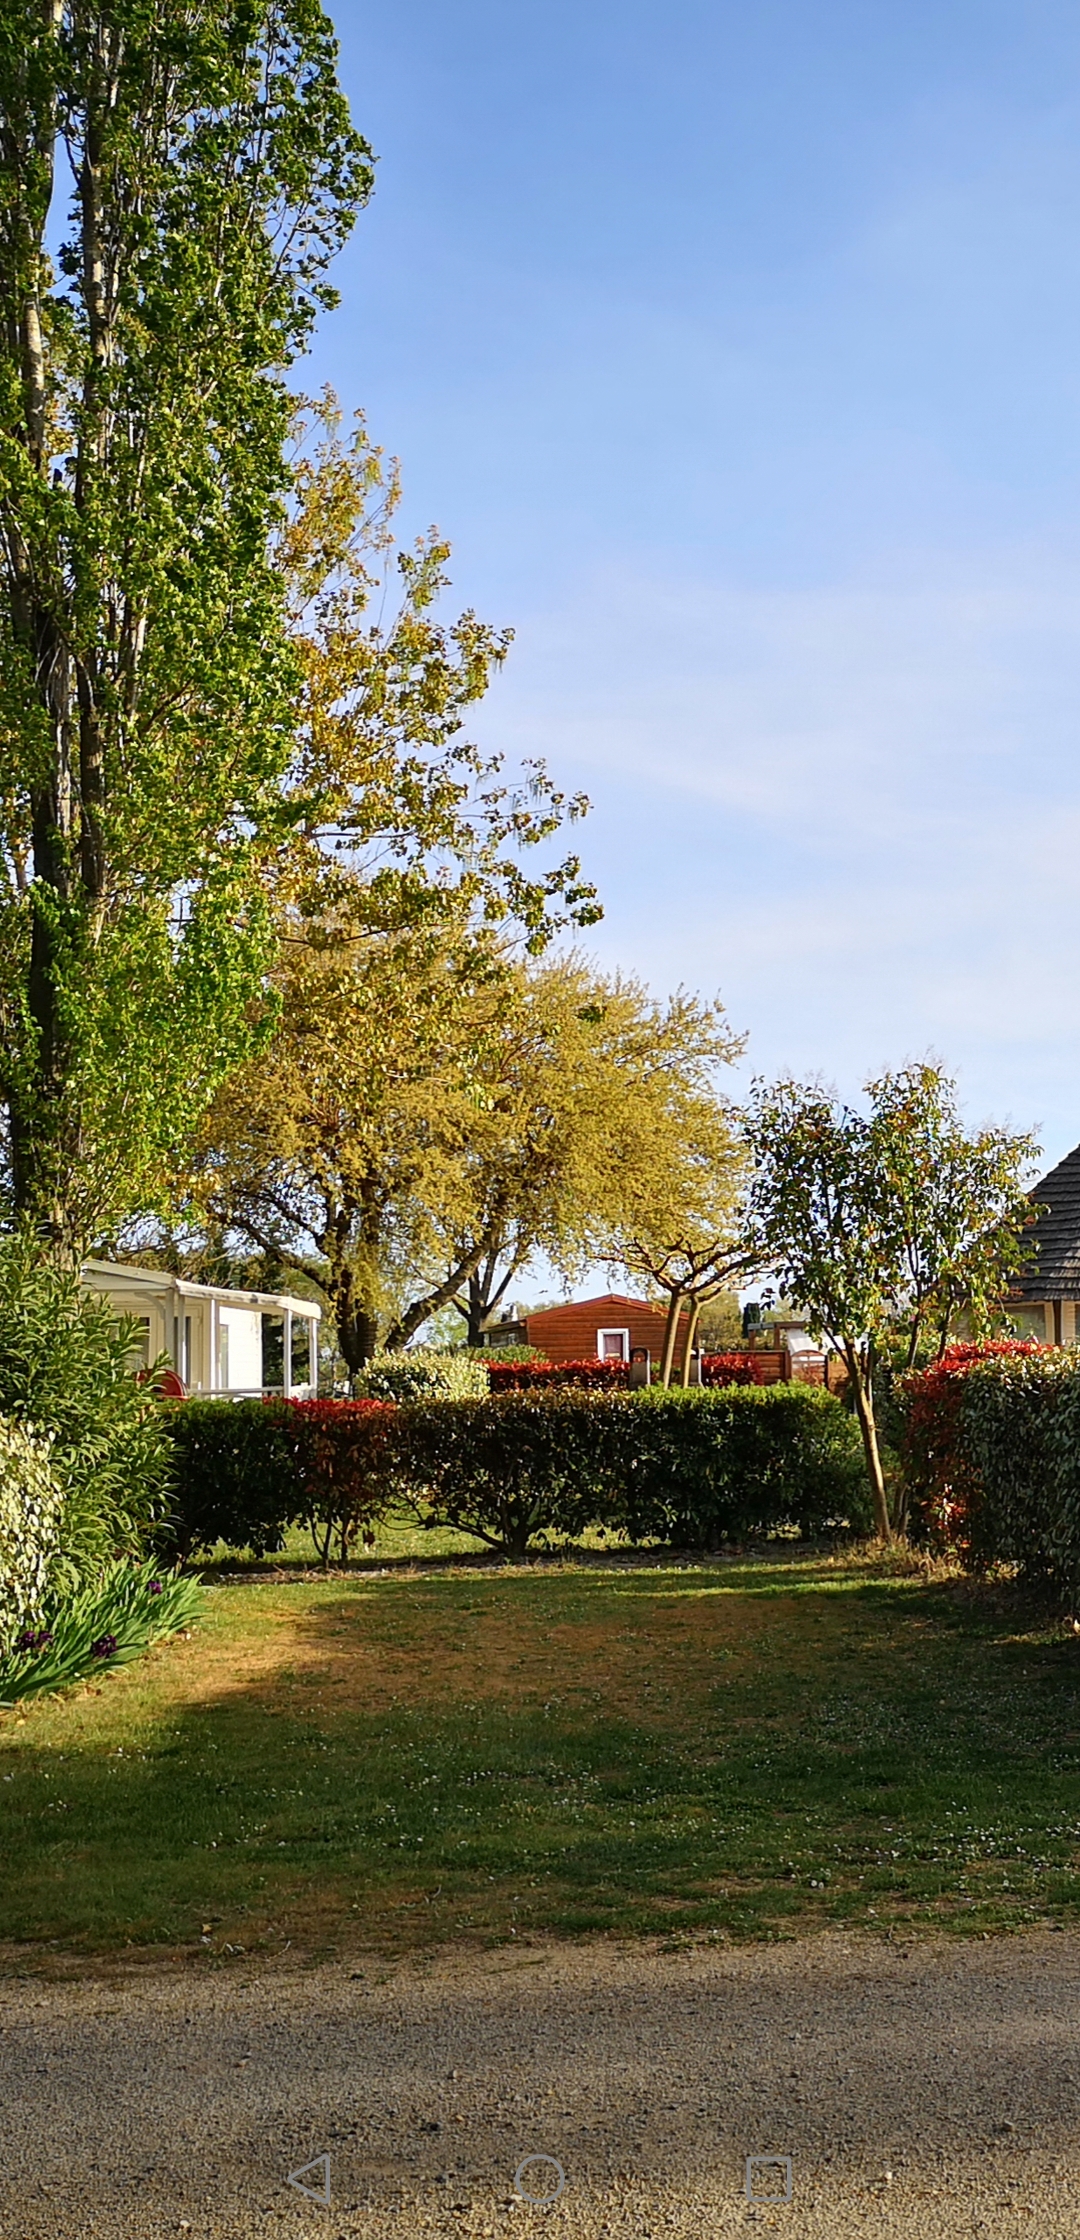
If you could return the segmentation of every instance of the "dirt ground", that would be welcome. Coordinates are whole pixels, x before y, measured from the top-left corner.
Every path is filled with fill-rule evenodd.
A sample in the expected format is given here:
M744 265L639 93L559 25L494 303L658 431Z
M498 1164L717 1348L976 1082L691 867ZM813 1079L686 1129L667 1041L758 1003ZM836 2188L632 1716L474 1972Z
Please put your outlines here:
M936 2240L971 2235L1080 2240L1080 1934L1039 1932L995 1941L880 1943L841 1934L741 1950L535 1945L385 1963L118 1965L57 1981L33 1972L0 1980L0 2232L5 2240L247 2239L263 2234L404 2240L411 2234L580 2236L580 2240L703 2240L753 2229L812 2240ZM791 2200L759 2205L747 2199L747 2157L790 2157ZM289 2172L329 2155L329 2208L288 2187ZM784 2159L750 2172L753 2192L786 2190ZM560 2187L547 2207L521 2198Z

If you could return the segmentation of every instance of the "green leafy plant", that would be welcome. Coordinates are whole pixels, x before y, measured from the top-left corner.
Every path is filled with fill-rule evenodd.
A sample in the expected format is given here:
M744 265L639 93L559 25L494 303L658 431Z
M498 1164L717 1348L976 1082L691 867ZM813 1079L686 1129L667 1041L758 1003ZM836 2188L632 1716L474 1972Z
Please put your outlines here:
M837 1400L817 1387L779 1383L771 1386L733 1385L710 1390L651 1389L634 1397L638 1421L617 1518L631 1538L709 1549L797 1526L805 1537L842 1523L862 1533L871 1529L872 1511L857 1425Z
M159 1406L151 1389L137 1384L132 1365L133 1324L116 1319L106 1301L88 1297L75 1274L46 1260L32 1240L22 1235L0 1240L0 1413L51 1437L50 1466L64 1494L51 1570L55 1583L73 1585L116 1555L139 1556L165 1505L168 1449Z
M46 1595L50 1566L57 1551L64 1491L51 1465L49 1436L5 1417L0 1417L0 1657L10 1654L14 1642L30 1616L39 1609Z
M613 1496L614 1420L607 1411L619 1401L564 1389L501 1393L485 1399L433 1400L401 1408L394 1424L392 1453L397 1476L412 1509L427 1530L446 1525L464 1531L512 1558L521 1559L540 1533L572 1534L607 1517Z
M960 1124L955 1085L934 1065L911 1065L867 1083L868 1112L841 1105L819 1085L783 1080L754 1088L748 1131L756 1162L749 1227L759 1256L842 1358L864 1446L877 1532L887 1541L893 1532L875 1409L875 1359L904 1328L911 1365L925 1333L933 1328L944 1353L952 1316L963 1307L980 1335L1024 1255L1024 1234L1033 1210L1019 1179L1035 1148L1033 1138L994 1129L970 1137Z
M0 39L0 298L0 747L0 1098L7 1106L14 1209L67 1250L169 1187L177 1149L217 1082L254 1039L269 942L259 853L280 835L281 776L294 750L299 670L288 647L281 576L271 553L292 476L286 453L294 402L285 376L332 296L326 271L372 184L370 152L352 127L337 79L333 27L315 0L261 0L226 9L62 0L46 9L6 7Z
M341 1400L288 1401L283 1430L292 1450L297 1476L297 1495L321 1563L326 1567L336 1542L337 1560L345 1564L358 1533L371 1543L374 1525L386 1515L391 1491L387 1465L387 1443L394 1412L394 1405L373 1399Z
M69 1686L90 1675L129 1663L144 1653L156 1641L192 1625L202 1612L203 1592L199 1580L118 1561L106 1566L99 1577L63 1598L45 1602L35 1625L21 1628L10 1652L0 1664L0 1701L9 1704L25 1698Z
M1080 1357L1073 1351L1028 1344L1002 1343L958 1348L929 1369L903 1380L907 1411L906 1462L913 1481L912 1520L915 1537L954 1549L967 1568L979 1572L999 1563L1015 1567L1023 1578L1049 1591L1068 1611L1080 1610Z
M486 1397L488 1386L486 1358L472 1350L418 1347L375 1355L354 1380L355 1396L402 1403L433 1398L465 1399Z

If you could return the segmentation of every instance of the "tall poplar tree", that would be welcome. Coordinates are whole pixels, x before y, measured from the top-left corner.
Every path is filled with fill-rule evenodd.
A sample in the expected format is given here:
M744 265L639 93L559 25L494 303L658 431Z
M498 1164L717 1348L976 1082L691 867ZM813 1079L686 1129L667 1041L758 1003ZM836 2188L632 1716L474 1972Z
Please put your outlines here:
M330 21L313 0L6 0L0 22L0 1070L11 1208L57 1248L73 1254L104 1224L149 1196L183 1130L252 1034L267 938L253 858L271 840L294 736L299 677L272 552L287 493L288 369L332 295L324 275L371 186L370 151L348 120Z

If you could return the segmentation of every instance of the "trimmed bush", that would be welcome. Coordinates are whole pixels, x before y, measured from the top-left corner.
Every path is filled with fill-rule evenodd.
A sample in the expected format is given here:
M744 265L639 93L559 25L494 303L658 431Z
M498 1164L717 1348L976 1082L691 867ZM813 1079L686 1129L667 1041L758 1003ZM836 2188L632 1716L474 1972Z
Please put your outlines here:
M461 1399L485 1397L488 1389L487 1367L480 1353L468 1349L450 1350L419 1346L399 1352L377 1354L353 1380L356 1397L402 1403L436 1398Z
M639 1419L617 1519L632 1538L714 1550L721 1545L797 1526L805 1538L839 1522L866 1532L872 1523L858 1426L838 1402L818 1387L778 1383L768 1386L731 1384L714 1390L656 1389L633 1396Z
M45 1603L51 1569L58 1552L64 1490L51 1464L51 1436L0 1416L0 1660L8 1657L29 1619L36 1618Z
M624 1529L634 1541L658 1540L701 1549L794 1525L807 1533L841 1521L869 1530L868 1500L857 1427L837 1401L820 1390L800 1385L764 1388L583 1394L571 1388L499 1394L486 1402L433 1403L400 1411L391 1440L397 1473L423 1526L453 1526L520 1560L538 1535L575 1535L590 1525Z
M623 1360L592 1357L557 1363L542 1359L526 1361L491 1361L487 1366L489 1385L492 1394L513 1391L539 1391L564 1387L595 1390L619 1390L629 1386L629 1364Z
M938 1365L903 1381L908 1412L907 1453L913 1480L912 1520L918 1538L953 1547L969 1570L980 1571L998 1563L1015 1566L1021 1578L1046 1589L1071 1613L1080 1609L1080 1354L1022 1343L983 1348L956 1349Z
M421 1402L401 1411L393 1429L395 1471L422 1526L458 1528L513 1558L522 1559L535 1537L544 1534L572 1535L607 1517L613 1499L612 1465L617 1446L617 1412L633 1407L633 1396L582 1395L572 1389L502 1392L485 1400Z
M759 1358L753 1352L726 1352L702 1355L701 1364L701 1381L705 1387L720 1387L734 1385L757 1385L763 1383L763 1369Z
M595 1357L555 1363L543 1360L491 1360L487 1366L491 1392L540 1389L562 1386L599 1390L629 1389L629 1362ZM703 1386L751 1385L764 1381L760 1361L749 1351L702 1355L701 1368Z
M390 1493L387 1446L390 1427L397 1410L390 1404L372 1399L342 1401L313 1399L288 1403L283 1428L292 1452L296 1472L299 1513L304 1516L321 1562L326 1566L336 1543L337 1560L345 1564L358 1532L368 1543L373 1537L372 1527L386 1514Z
M232 1549L259 1557L281 1551L288 1526L303 1513L303 1499L288 1416L288 1403L280 1401L191 1399L162 1407L172 1444L172 1513L160 1544L186 1563L195 1551L208 1551L220 1542Z
M387 1427L396 1410L375 1400L188 1400L171 1405L166 1412L173 1449L173 1514L161 1544L186 1562L195 1551L208 1551L218 1544L258 1557L281 1551L289 1525L306 1522L323 1564L336 1544L339 1560L345 1561L355 1537L385 1514L392 1489L386 1450Z
M42 1257L29 1239L14 1237L0 1241L0 1414L51 1435L51 1465L64 1495L52 1575L72 1587L116 1555L141 1556L165 1502L169 1450L158 1403L149 1389L139 1387L132 1370L133 1323L116 1319L108 1301L87 1296L74 1272L60 1270Z
M929 1366L900 1378L892 1390L899 1407L900 1441L910 1534L916 1542L942 1550L953 1547L963 1556L973 1524L974 1509L980 1498L980 1487L964 1422L964 1390L968 1374L984 1363L999 1359L1051 1358L1048 1349L1033 1342L1005 1340L954 1345Z
M589 1392L567 1386L465 1399L427 1399L396 1408L368 1401L254 1402L186 1401L167 1411L175 1446L175 1545L184 1555L219 1542L260 1555L280 1550L289 1523L306 1518L324 1563L335 1546L344 1561L355 1538L402 1498L425 1528L454 1527L516 1559L542 1536L573 1537L593 1525L624 1530L633 1538L702 1548L794 1526L808 1533L842 1520L862 1530L869 1522L858 1434L847 1412L829 1394L800 1384L705 1391Z

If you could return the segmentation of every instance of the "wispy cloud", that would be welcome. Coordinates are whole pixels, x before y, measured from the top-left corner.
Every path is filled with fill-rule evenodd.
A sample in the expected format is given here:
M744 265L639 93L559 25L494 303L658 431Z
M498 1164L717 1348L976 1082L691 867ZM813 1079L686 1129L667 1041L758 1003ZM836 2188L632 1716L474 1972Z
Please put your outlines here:
M584 849L599 865L609 915L598 945L658 981L721 982L759 1066L823 1067L850 1085L868 1068L933 1046L960 1068L973 1106L1043 1120L1057 1148L1080 1136L1080 562L1023 552L896 564L856 583L750 591L731 583L606 569L578 586L569 611L527 619L487 727L516 752L543 751L592 789L598 807Z

